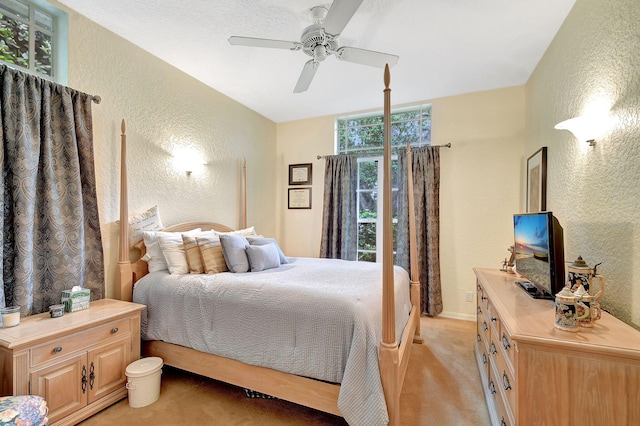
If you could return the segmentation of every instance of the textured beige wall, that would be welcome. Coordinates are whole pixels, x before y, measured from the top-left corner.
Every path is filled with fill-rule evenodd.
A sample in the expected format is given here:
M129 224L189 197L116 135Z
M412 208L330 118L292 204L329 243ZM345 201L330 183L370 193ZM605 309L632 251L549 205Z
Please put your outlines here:
M557 216L565 230L565 258L571 262L580 254L591 266L602 261L599 270L605 277L608 283L602 306L621 319L640 329L640 184L640 68L640 3L636 0L578 0L527 85L528 137L526 151L529 155L542 146L548 146L548 208ZM613 124L593 148L575 139L569 132L554 130L554 125L567 118L611 110Z
M475 303L465 302L465 293L469 291L475 296L475 280L472 270L474 266L499 267L502 259L508 255L507 249L512 243L512 215L518 208L525 128L525 87L518 87L475 93L433 100L433 144L453 143L452 149L441 149L441 257L444 315L469 319L475 317ZM319 252L322 218L322 200L324 173L324 160L316 160L316 155L333 154L335 145L334 116L278 124L278 198L277 215L279 219L278 234L285 254L299 256L317 256ZM287 210L288 163L313 163L313 208L309 210Z
M248 171L248 222L265 235L275 235L275 164L276 128L274 123L203 84L80 15L70 12L69 87L102 96L102 104L93 106L97 182L106 270L107 296L113 296L114 276L118 259L116 221L119 217L119 180L120 122L126 118L127 126L130 213L141 212L154 205L159 206L163 222L167 225L190 220L210 219L234 227L240 224L240 191L241 159L246 156ZM172 151L179 146L187 146L199 152L208 163L189 176L173 167Z

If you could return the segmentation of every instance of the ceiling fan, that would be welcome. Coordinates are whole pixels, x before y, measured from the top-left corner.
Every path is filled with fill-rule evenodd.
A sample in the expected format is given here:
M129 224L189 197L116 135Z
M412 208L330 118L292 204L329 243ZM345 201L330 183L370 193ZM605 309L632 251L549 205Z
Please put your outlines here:
M228 40L231 45L288 49L294 51L301 50L312 58L304 66L293 93L300 93L307 90L321 62L331 55L335 55L339 60L383 68L387 63L391 67L397 63L399 56L347 46L339 47L338 38L341 33L360 5L363 0L334 0L329 10L322 6L313 7L310 12L314 23L303 30L300 42L236 36L231 36Z

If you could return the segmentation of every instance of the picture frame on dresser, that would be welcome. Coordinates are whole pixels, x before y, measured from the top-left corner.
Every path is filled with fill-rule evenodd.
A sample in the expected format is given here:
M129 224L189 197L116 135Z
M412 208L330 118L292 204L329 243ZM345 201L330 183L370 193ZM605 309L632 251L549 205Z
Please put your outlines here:
M529 213L541 212L546 210L547 162L547 147L542 147L527 159L527 177L526 200L526 212Z
M312 185L312 163L306 163L304 164L293 164L289 165L289 185Z

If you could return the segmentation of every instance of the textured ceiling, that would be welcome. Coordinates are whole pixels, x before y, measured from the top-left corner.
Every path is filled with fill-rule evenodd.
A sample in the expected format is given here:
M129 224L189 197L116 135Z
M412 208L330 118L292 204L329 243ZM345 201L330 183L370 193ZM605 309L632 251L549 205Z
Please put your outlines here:
M118 0L59 0L65 5L222 93L276 122L280 122L382 107L383 73L381 69L340 61L331 55L321 64L307 92L294 94L293 90L305 62L310 59L304 52L228 45L230 35L299 41L303 29L311 24L309 9L318 5L331 6L316 0ZM365 0L339 37L340 46L349 46L399 55L400 59L391 72L392 104L397 105L465 93L525 84L575 2L570 0Z

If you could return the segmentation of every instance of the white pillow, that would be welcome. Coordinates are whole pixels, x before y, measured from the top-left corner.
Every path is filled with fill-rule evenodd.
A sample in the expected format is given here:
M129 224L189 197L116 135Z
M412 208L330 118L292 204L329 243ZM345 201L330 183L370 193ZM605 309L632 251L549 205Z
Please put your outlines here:
M238 230L227 232L216 232L217 235L232 235L253 236L257 236L254 225L250 227Z
M181 234L191 235L195 235L201 232L201 228L197 228L183 233L177 232L149 231L143 232L143 238L147 251L141 260L146 261L148 265L149 272L154 272L168 269L168 266L165 257L158 241L158 237L162 235L169 236L174 235L181 239Z
M158 240L167 264L168 269L171 274L186 274L190 273L181 233L176 235L162 235L158 236ZM206 231L193 234L185 233L186 236L201 237L215 237L214 231Z
M129 245L132 247L143 239L143 231L158 231L164 228L160 218L158 206L154 206L143 212L129 217L128 221L129 229Z

